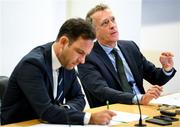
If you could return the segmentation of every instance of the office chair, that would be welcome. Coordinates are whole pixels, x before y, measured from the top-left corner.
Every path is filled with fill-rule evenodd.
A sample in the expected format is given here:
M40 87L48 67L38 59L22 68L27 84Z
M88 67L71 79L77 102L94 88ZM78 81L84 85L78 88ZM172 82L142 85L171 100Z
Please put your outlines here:
M0 109L1 107L1 101L4 93L7 87L9 78L5 76L0 76ZM0 119L0 126L1 124L1 117ZM1 109L0 111L0 117L1 115Z
M0 99L2 99L2 97L5 91L8 84L8 82L9 78L6 76L0 76Z

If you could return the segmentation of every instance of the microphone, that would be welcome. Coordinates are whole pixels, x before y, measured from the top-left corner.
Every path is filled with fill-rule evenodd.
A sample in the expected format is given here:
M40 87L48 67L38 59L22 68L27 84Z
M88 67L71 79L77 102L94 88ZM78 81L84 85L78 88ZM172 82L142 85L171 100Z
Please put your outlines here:
M142 117L140 105L139 100L137 96L136 89L135 91L133 82L129 82L129 83L131 86L134 93L136 97L138 107L139 111L140 118L139 119L139 123L134 125L136 127L146 127L146 124L143 124L142 121Z

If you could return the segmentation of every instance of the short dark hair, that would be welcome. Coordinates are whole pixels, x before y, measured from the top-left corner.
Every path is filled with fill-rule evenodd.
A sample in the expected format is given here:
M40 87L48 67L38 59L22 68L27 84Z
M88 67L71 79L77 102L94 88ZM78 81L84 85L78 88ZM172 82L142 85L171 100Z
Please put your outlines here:
M56 39L56 41L58 41L60 37L65 35L66 36L68 37L71 42L75 41L79 38L77 37L82 37L84 39L89 39L94 40L95 38L95 32L91 24L85 21L84 19L80 18L72 18L68 20L61 26L61 27L59 31L58 35Z
M92 20L91 16L95 13L99 11L102 11L106 9L110 9L109 8L107 5L100 3L102 4L97 5L88 12L86 16L86 21L92 24Z

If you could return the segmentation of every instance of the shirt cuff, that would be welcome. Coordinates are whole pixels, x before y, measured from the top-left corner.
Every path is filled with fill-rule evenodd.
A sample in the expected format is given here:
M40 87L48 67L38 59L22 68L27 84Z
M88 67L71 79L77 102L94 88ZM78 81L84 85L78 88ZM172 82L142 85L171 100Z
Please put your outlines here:
M174 71L174 68L173 68L169 71L168 72L164 70L164 69L163 67L163 71L166 76L171 76Z
M138 104L137 100L137 98L140 104L140 101L143 95L142 94L138 94L136 98L136 94L133 98L132 101L133 104Z
M89 124L91 116L91 113L86 112L84 118L84 125L85 125Z
M68 105L60 105L66 109L70 109L71 107Z

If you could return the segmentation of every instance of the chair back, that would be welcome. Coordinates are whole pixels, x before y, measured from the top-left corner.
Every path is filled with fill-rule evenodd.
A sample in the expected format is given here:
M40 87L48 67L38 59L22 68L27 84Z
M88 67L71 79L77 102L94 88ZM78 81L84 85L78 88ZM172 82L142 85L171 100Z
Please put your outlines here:
M7 87L9 78L6 76L0 76L0 126L1 124L1 101L4 93Z
M0 76L0 100L1 100L5 91L7 87L9 78L6 76Z

